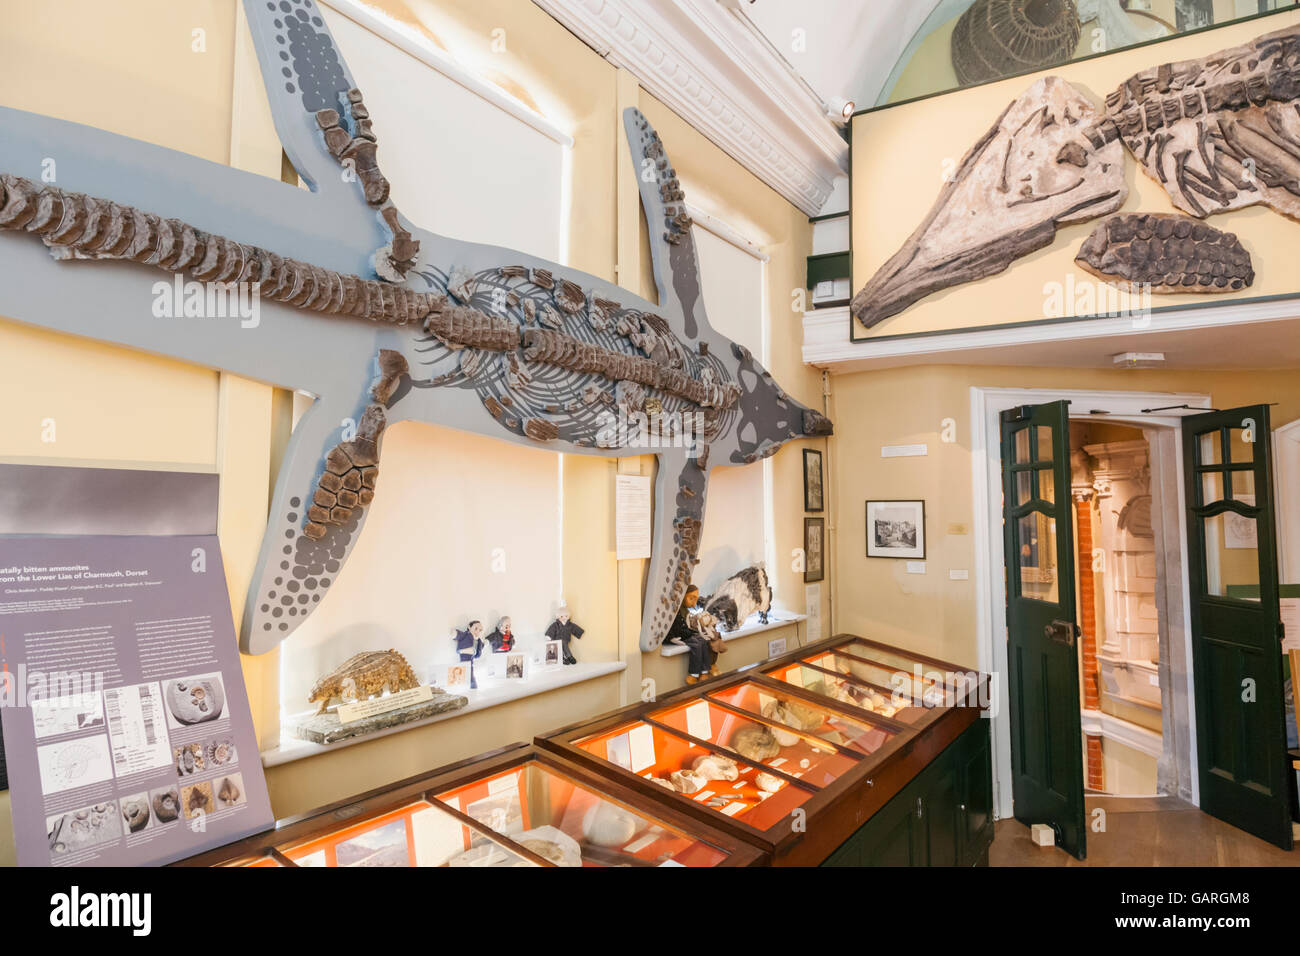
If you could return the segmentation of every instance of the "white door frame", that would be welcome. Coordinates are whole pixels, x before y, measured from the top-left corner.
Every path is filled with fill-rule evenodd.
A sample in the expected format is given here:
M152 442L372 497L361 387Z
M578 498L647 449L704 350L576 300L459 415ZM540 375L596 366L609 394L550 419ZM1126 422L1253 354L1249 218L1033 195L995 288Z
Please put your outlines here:
M1300 488L1300 419L1275 429L1273 436L1275 468L1275 494L1281 580L1282 584L1300 584L1300 501L1296 500L1294 489Z
M995 816L1003 820L1013 815L1010 726L1006 681L1007 669L1005 562L1002 528L1002 476L1000 412L1005 409L1062 400L1071 401L1071 420L1095 420L1174 430L1179 494L1179 537L1184 555L1187 547L1181 436L1180 411L1144 412L1149 409L1186 405L1194 409L1211 409L1209 396L1198 394L1123 391L971 387L972 474L978 656L979 671L993 675L992 720ZM1192 801L1199 806L1199 792L1194 713L1189 713ZM1186 632L1188 669L1186 675L1188 707L1194 702L1190 627ZM1185 580L1182 587L1184 620L1190 621L1190 597ZM1100 409L1109 414L1089 414Z

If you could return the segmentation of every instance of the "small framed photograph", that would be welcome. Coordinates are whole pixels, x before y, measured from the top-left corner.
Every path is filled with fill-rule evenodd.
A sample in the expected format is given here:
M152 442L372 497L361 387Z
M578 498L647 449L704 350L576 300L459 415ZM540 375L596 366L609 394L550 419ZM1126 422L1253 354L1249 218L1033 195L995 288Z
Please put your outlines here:
M824 561L825 557L825 519L820 517L805 517L804 534L805 567L804 576L805 583L821 582L825 575Z
M526 654L519 652L510 652L505 655L505 678L508 680L521 680L525 679L526 673Z
M822 452L818 450L803 449L804 477L804 510L810 512L822 512L824 508Z
M550 667L560 665L562 661L562 642L557 640L555 641L548 641L545 643L543 660L544 666Z
M448 689L453 688L467 688L470 684L470 668L468 664L453 664L447 666L445 685Z
M870 557L924 560L926 555L924 501L916 500L866 501L866 555Z

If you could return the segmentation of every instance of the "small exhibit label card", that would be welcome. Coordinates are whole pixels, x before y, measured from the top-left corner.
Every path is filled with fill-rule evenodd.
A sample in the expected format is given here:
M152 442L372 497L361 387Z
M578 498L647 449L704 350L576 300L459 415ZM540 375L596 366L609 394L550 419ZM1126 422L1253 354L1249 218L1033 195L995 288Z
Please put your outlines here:
M905 445L886 445L881 447L881 458L916 457L928 456L928 444L907 444Z
M433 696L432 689L426 685L393 693L377 698L340 704L337 709L337 714L342 724L346 725L363 719L380 715L418 704L430 701Z

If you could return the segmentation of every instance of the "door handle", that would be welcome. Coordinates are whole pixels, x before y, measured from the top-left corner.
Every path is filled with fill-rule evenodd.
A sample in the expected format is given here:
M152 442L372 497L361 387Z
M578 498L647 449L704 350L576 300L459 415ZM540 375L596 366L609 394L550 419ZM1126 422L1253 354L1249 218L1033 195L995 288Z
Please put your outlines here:
M1044 636L1050 640L1069 647L1073 647L1076 637L1080 636L1080 628L1072 621L1055 620L1044 627Z

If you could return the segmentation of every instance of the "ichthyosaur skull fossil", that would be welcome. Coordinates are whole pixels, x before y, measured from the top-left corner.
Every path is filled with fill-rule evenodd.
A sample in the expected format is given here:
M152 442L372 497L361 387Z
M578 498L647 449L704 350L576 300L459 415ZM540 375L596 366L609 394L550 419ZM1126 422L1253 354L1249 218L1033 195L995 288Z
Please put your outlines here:
M624 115L650 233L658 306L597 277L511 250L450 239L419 228L401 216L379 161L379 132L313 0L244 0L278 135L306 190L85 126L9 109L0 110L0 313L23 322L141 349L310 393L317 399L293 432L279 476L241 627L241 648L250 654L271 650L311 614L356 543L377 488L383 433L398 420L424 421L568 453L612 457L657 453L659 463L653 552L643 608L642 649L658 647L674 617L696 561L710 468L758 462L794 439L831 434L830 421L786 394L749 351L713 330L704 311L696 252L681 187L658 136L638 110ZM234 321L178 322L156 318L150 308L161 271L197 282L256 290L261 316L253 329ZM58 156L58 185L39 180L42 157Z
M868 329L936 291L997 274L1015 260L1052 242L1058 226L1089 220L1116 211L1126 198L1124 145L1179 210L1199 218L1258 204L1300 220L1300 26L1292 26L1198 59L1166 63L1132 75L1107 97L1103 113L1080 91L1056 76L1043 77L1010 106L996 125L971 149L920 227L853 298L852 312ZM1191 278L1177 262L1196 258L1192 253L1166 258L1184 291L1236 291L1249 285L1245 271L1207 273L1209 282ZM1097 251L1093 241L1080 256L1084 263Z

